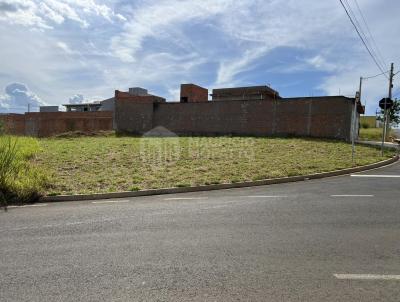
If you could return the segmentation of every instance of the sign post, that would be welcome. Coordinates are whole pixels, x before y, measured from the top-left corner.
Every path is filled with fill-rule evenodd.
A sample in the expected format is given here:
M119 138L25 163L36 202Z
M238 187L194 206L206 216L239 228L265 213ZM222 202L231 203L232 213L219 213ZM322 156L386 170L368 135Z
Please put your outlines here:
M386 132L388 119L387 114L388 116L388 111L392 108L394 103L392 99L388 98L382 98L379 102L379 107L384 110L383 132L382 136L381 155L383 156L384 143L386 138Z

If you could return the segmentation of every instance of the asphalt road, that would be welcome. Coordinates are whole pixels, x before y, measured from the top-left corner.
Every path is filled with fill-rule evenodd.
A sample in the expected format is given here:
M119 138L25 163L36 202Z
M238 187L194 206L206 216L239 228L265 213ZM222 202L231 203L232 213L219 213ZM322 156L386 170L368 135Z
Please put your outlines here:
M388 167L360 173L369 177L346 176L287 184L250 188L123 199L45 204L10 209L8 213L0 212L0 301L257 301L400 301L400 176L400 163Z

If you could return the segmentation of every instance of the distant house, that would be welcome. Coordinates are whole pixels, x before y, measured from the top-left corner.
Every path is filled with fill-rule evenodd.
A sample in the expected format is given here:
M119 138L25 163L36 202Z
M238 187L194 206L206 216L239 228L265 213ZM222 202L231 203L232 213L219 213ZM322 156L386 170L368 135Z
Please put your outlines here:
M102 101L100 101L101 105L100 109L98 110L103 111L114 111L115 107L115 97L111 97L111 98L106 99Z
M133 88L129 88L129 92L118 91L120 90L115 90L115 95L113 99L114 105L116 100L120 100L129 102L142 103L162 103L166 102L166 99L155 95L149 94L147 90L139 87L135 87ZM104 100L107 102L111 102L109 98L108 100Z
M92 112L99 111L102 105L100 102L92 102L94 103L89 103L71 104L64 104L62 105L66 107L66 111L69 112Z
M115 111L115 99L124 99L129 101L140 102L165 102L165 99L148 93L146 89L138 87L131 87L128 92L123 92L115 89L115 96L104 100L90 103L72 104L64 104L67 112L84 112L107 111Z

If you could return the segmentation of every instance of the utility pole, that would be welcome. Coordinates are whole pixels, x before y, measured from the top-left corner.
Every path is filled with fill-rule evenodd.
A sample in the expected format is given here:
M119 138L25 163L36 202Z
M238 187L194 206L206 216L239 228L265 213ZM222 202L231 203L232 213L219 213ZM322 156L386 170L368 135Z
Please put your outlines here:
M359 100L361 105L362 105L361 103L361 99L362 85L363 78L361 75L360 79L359 88L359 92L358 90L359 94ZM366 101L365 103L365 111L366 109Z
M357 126L356 128L357 116L357 104L360 100L360 91L357 91L356 93L354 105L353 109L352 126L352 138L351 136L352 144L352 163L354 167L355 155L355 141ZM360 85L360 88L361 90L361 86ZM360 84L361 85L361 81Z
M384 145L387 133L387 129L389 125L390 127L390 117L388 118L386 102L386 100L385 99L384 108L384 118L383 131L381 149L381 155L383 156ZM394 63L391 63L391 66L389 78L389 84L388 99L391 99L392 97L393 80L394 74Z
M30 111L30 103L28 101L28 114Z

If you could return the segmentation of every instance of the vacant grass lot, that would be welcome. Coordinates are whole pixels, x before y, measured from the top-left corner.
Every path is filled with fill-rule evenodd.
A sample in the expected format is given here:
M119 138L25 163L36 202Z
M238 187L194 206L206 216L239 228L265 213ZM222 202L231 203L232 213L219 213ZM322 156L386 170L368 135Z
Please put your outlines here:
M142 189L211 184L258 180L267 178L299 175L351 167L351 145L342 142L322 140L293 138L242 138L238 137L196 138L185 137L175 138L96 137L80 137L76 138L63 138L41 139L40 143L42 151L38 153L34 161L50 175L52 186L45 192L49 195L138 190ZM357 146L357 165L362 165L382 160L377 149L364 146ZM392 154L387 152L385 158Z

